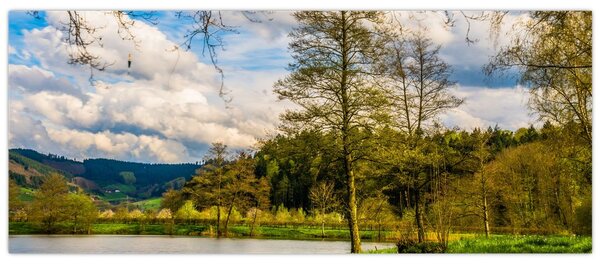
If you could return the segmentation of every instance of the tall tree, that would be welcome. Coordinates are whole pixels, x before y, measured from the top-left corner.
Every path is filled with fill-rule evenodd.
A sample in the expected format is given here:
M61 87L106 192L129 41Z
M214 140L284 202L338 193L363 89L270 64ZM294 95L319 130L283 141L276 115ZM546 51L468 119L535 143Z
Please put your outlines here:
M387 104L384 92L376 84L373 79L376 74L374 64L381 54L386 40L380 26L383 22L383 14L379 12L345 11L315 12L306 11L293 13L299 24L290 34L291 40L289 46L293 60L289 67L291 74L276 83L274 91L278 94L280 99L290 100L299 106L299 110L286 112L282 117L285 124L284 129L297 129L306 126L322 131L334 133L338 147L336 153L343 166L343 176L347 191L347 197L345 203L347 207L347 216L351 237L351 253L358 253L361 249L357 215L356 184L354 171L356 162L363 159L362 151L365 151L364 140L368 138L368 134L383 117L381 111Z
M87 195L83 193L72 193L67 195L65 202L66 206L65 213L69 222L72 227L72 233L76 234L81 231L84 231L84 233L90 234L91 232L93 222L97 219L99 213L91 198Z
M403 158L395 164L400 164L399 169L404 169L403 176L404 183L414 190L415 202L415 219L418 231L418 238L420 242L424 240L423 210L422 205L423 191L430 182L434 179L432 170L438 167L437 165L439 156L436 151L429 145L421 142L426 127L440 114L447 110L461 105L463 100L452 95L449 90L455 83L449 79L453 69L438 56L441 46L432 44L432 40L424 35L424 28L416 32L400 36L388 45L386 58L383 62L383 68L387 75L389 86L393 89L394 111L395 124L398 129L405 133L406 137L396 141L408 143L400 148L407 151L396 154Z
M60 174L55 173L51 173L46 179L34 196L34 199L31 206L33 222L34 221L41 224L46 233L52 233L55 229L56 223L64 219L66 208L65 204L67 195L69 191L66 181Z
M248 207L266 200L262 194L268 192L269 188L258 188L262 185L254 174L255 168L254 160L251 155L245 152L240 152L235 161L229 165L225 174L227 177L227 182L222 189L223 195L223 205L226 209L227 213L225 218L224 231L226 236L228 233L228 227L234 207L240 210Z
M228 156L227 146L222 143L213 143L207 154L207 164L197 171L197 175L193 177L191 181L183 188L183 192L192 198L196 204L201 208L210 207L214 205L217 207L217 236L220 237L222 233L220 228L221 222L221 208L223 205L223 189L227 182L227 178L225 175L225 169L227 154Z

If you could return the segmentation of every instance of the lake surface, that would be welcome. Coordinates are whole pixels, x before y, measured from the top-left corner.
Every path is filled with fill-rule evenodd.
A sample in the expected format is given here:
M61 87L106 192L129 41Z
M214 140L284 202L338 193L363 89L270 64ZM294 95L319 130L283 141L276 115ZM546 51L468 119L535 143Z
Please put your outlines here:
M308 240L287 240L216 238L171 236L119 236L103 235L81 236L38 236L14 235L9 237L9 253L54 253L77 254L200 254L341 254L350 252L350 241ZM365 251L377 248L378 249L394 247L394 243L384 243L362 242L362 249Z

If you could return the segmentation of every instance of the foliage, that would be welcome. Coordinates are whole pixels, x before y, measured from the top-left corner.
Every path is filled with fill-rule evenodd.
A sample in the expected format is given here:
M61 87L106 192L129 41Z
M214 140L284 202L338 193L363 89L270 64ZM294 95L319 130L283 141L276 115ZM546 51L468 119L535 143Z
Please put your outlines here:
M66 211L66 200L68 193L68 188L66 182L62 176L56 173L51 173L36 193L33 201L31 205L32 212L31 217L32 220L40 224L43 228L45 232L50 233L53 231L57 223L65 219Z
M134 173L132 172L126 171L122 171L124 172L120 172L119 174L122 178L123 179L123 183L130 185L135 183L136 182L136 178Z
M484 69L489 75L500 71L517 70L519 74L521 82L530 88L530 106L544 119L560 125L574 122L584 141L591 145L592 139L591 129L592 123L592 11L535 11L530 13L528 19L518 24L509 44L501 48L498 53Z
M175 214L175 218L185 220L189 222L193 219L195 219L199 218L200 213L195 209L195 205L192 201L188 200L179 209Z
M92 226L99 214L90 196L84 194L78 193L69 193L66 198L66 218L69 223L72 224L72 234L82 233L86 233L90 235Z
M404 239L397 242L396 245L397 249L397 253L443 253L447 250L444 244L432 242L418 242L414 240L410 239Z

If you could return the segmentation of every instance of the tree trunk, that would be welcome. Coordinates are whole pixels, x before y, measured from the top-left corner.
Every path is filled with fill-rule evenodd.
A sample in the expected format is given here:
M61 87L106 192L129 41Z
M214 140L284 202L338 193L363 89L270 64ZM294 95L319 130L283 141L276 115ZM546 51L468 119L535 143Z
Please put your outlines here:
M322 230L321 234L321 237L324 238L325 236L324 231L325 219L324 215L325 217L325 208L322 208L321 213L322 214L321 221L321 227L322 225L321 230Z
M489 236L490 231L489 224L487 196L487 191L486 182L483 170L483 161L481 161L481 176L482 196L482 205L484 229L486 238L490 237Z
M236 196L234 195L233 199L232 200L231 205L229 206L227 215L224 228L224 234L227 238L228 234L228 225L230 218L231 213L234 206Z
M256 207L253 215L253 220L251 225L250 234L251 237L254 236L254 230L256 222L258 210Z
M217 223L216 228L217 234L217 238L221 236L220 222L221 216L221 209L220 202L218 206L217 204Z
M489 225L488 210L487 197L484 193L483 200L483 216L485 235L487 239L489 236L490 230Z
M351 52L351 47L347 44L348 38L349 23L346 19L346 11L341 11L342 28L341 31L342 36L341 40L342 42L341 46L342 66L340 86L342 110L342 125L341 130L343 150L344 170L347 181L348 199L348 221L351 239L351 253L360 253L361 249L360 238L357 217L357 209L356 192L355 179L352 166L352 159L349 136L350 132L350 102L348 90L349 82L347 77L350 70L349 67L349 56Z
M348 220L351 236L351 253L361 253L361 247L357 217L356 189L354 182L354 176L351 170L348 179L349 209L349 216Z
M418 234L418 242L420 243L424 241L425 237L423 222L423 217L421 207L421 193L419 188L416 188L414 192L415 200L415 217L417 226Z

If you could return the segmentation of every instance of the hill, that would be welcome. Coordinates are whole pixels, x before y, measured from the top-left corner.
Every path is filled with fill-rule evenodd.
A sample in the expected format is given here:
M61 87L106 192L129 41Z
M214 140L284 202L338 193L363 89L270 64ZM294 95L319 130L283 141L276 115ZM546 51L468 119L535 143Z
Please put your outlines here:
M52 172L57 172L65 176L70 182L111 202L117 202L127 199L141 200L159 196L169 188L179 188L202 166L192 163L170 164L155 164L130 162L111 159L87 159L80 161L69 159L63 156L51 154L43 154L31 149L9 149L9 172L11 179L15 179L19 185L34 188L38 187L45 176Z

